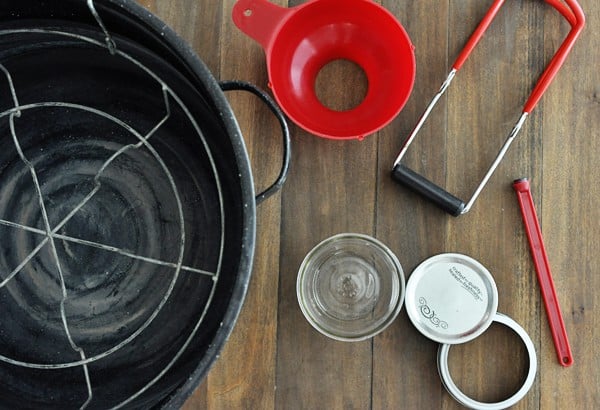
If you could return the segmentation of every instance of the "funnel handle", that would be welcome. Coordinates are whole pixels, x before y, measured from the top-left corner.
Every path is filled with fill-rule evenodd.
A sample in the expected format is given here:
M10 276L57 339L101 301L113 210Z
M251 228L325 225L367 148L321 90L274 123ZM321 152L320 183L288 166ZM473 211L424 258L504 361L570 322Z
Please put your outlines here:
M261 44L262 48L267 50L274 39L277 31L279 27L286 17L294 12L290 8L282 7L274 4L266 0L238 0L235 4L232 11L232 17L235 24L241 31Z

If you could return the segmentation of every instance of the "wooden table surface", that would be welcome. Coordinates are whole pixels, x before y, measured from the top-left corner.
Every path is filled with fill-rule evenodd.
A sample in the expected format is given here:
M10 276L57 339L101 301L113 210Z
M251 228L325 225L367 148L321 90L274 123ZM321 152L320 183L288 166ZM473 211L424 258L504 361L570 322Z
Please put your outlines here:
M596 164L600 155L600 8L595 0L579 0L587 16L587 26L566 62L469 214L452 218L391 180L390 170L397 153L433 94L437 91L458 52L489 6L491 0L421 1L379 1L404 25L416 48L417 74L413 92L404 109L390 125L361 141L338 142L315 137L292 124L293 154L290 176L282 192L258 206L256 253L250 289L239 321L219 360L184 408L233 409L446 409L461 408L442 387L436 368L437 345L415 331L404 309L388 329L371 340L354 343L332 341L314 330L303 317L296 299L296 275L303 257L318 242L338 232L357 232L374 236L389 246L399 259L408 278L418 263L438 253L457 252L476 258L493 273L499 292L499 310L515 319L532 337L538 356L538 372L532 389L515 409L600 409L600 205L600 167ZM463 68L408 153L405 163L460 197L469 197L518 118L533 84L569 30L568 24L543 1L507 1L487 35ZM263 49L234 26L230 14L235 0L142 0L144 4L188 40L218 79L244 79L265 88L268 83ZM519 387L528 368L526 352L516 335L500 325L493 325L481 338L450 350L450 367L457 384L468 394L482 401L498 401L511 395ZM575 362L566 369L558 364L512 181L522 177L529 177ZM258 188L267 185L277 175L281 149L277 123L252 97L232 92L228 95L246 139ZM321 75L318 87L321 98L330 106L342 109L359 100L366 86L359 70L349 64L335 63ZM303 1L275 1L282 6L296 6Z

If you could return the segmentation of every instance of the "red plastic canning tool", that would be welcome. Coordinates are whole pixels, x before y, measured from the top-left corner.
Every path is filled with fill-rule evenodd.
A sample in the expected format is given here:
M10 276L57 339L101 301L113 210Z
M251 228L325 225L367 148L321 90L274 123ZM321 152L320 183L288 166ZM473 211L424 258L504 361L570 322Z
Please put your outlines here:
M514 182L513 186L516 191L536 271L551 331L559 362L563 366L567 367L573 364L573 359L572 354L554 285L539 223L531 194L529 181L526 179L519 179Z
M391 122L405 105L412 91L416 68L413 46L407 33L392 13L372 0L310 0L291 8L281 7L266 0L237 0L232 11L232 18L238 28L261 44L265 51L270 88L282 109L292 121L309 132L322 137L343 140L361 138L374 133ZM352 109L340 111L329 108L320 101L315 89L318 73L330 62L338 59L349 60L361 67L368 80L368 90L362 102Z
M505 0L495 0L483 19L474 32L455 61L447 78L428 106L404 145L394 163L392 174L394 179L425 197L447 212L455 216L459 216L468 212L497 167L520 130L527 117L535 107L565 60L585 24L585 15L576 0L546 0L544 1L556 9L571 25L571 30L542 74L525 104L521 115L491 166L475 191L470 200L466 203L412 170L400 163L408 148L421 128L437 102L446 90L493 20Z

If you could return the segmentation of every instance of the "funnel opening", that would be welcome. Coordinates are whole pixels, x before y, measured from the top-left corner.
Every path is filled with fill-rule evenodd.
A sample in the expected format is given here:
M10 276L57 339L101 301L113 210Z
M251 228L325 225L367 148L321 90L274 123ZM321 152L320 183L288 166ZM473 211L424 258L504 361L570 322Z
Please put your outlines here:
M352 110L359 106L365 99L368 91L369 81L366 73L360 65L350 60L344 59L335 59L325 64L317 73L314 86L314 90L320 103L329 109L340 112Z
M350 8L343 0L319 0L302 6L294 11L280 28L267 53L270 81L274 95L285 112L295 123L311 133L328 138L341 139L359 138L373 133L385 126L397 115L407 101L413 86L415 71L413 47L407 34L392 14L372 1L355 0ZM330 63L337 60L348 60L358 65L367 79L368 87L365 87L364 98L348 108L328 107L327 98L323 102L315 88L320 71ZM354 88L356 84L345 84L346 89ZM326 85L325 93L331 92Z

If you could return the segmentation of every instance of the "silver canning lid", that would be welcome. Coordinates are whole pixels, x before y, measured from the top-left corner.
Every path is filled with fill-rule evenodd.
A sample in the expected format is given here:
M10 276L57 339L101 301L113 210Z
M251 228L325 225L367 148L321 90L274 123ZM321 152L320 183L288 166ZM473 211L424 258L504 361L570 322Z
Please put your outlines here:
M512 407L524 397L533 385L537 370L537 357L533 343L526 331L516 322L509 317L500 313L496 313L493 321L503 324L512 329L522 340L527 350L529 359L529 370L525 381L519 390L512 396L504 401L493 403L479 402L465 395L455 384L450 374L448 363L449 350L452 345L444 344L440 345L438 352L438 370L442 381L446 389L451 396L460 403L470 409L483 410L497 410L506 409Z
M405 302L407 313L414 326L425 336L440 343L451 344L465 343L475 338L488 328L495 316L498 304L498 294L495 282L489 271L474 259L462 254L446 253L429 258L419 265L410 276L407 286Z
M317 330L327 336L340 341L359 341L367 339L382 331L395 319L402 307L405 291L405 281L402 268L397 258L387 246L372 237L360 234L347 233L333 236L316 245L306 256L299 270L297 281L297 296L300 307L308 322Z

